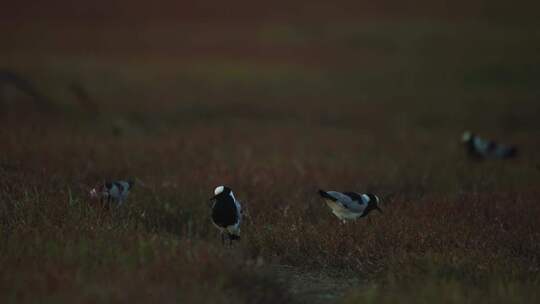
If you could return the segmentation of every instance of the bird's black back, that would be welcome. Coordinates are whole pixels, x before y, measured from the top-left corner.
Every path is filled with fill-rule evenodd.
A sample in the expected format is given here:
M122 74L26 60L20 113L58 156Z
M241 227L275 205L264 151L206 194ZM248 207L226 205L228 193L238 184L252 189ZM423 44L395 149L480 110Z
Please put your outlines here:
M237 208L234 200L229 194L223 194L225 195L220 195L216 197L214 206L212 208L212 219L214 223L218 226L225 227L236 224L238 221L238 217Z

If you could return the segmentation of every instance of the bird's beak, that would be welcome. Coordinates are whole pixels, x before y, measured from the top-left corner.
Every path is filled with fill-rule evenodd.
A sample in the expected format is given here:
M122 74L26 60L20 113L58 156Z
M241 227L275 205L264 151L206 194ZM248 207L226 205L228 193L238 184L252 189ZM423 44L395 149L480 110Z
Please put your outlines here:
M209 200L210 201L212 201L216 199L216 196L212 196Z

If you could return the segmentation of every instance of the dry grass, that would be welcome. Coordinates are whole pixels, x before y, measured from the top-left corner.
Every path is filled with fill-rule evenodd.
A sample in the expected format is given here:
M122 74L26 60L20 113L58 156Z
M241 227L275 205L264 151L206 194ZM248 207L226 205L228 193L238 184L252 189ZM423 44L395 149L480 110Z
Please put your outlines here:
M67 30L52 39L27 26L4 52L1 65L26 77L55 105L44 114L30 97L8 86L0 91L0 201L0 298L2 302L145 302L272 303L298 300L267 265L282 264L353 277L362 285L347 296L344 302L432 302L440 297L449 303L535 301L540 265L539 191L538 88L540 59L536 53L538 26L493 22L498 18L416 20L410 16L393 23L384 18L357 23L349 19L328 25L309 22L277 24L273 21L242 31L235 25L220 27L193 25L201 35L163 25L150 25L133 38L120 27L85 29L88 37L56 51L52 42L74 34ZM209 219L208 199L217 184L229 184L247 209L242 240L234 249L222 248ZM318 188L377 192L383 199L383 212L343 227L316 195ZM457 142L464 128L519 145L521 158L507 162L471 162ZM88 188L103 179L133 177L138 182L125 208L110 213L99 209L88 197ZM137 45L145 38L151 47L127 51L123 47ZM23 42L37 35L38 53ZM183 33L184 40L167 40Z

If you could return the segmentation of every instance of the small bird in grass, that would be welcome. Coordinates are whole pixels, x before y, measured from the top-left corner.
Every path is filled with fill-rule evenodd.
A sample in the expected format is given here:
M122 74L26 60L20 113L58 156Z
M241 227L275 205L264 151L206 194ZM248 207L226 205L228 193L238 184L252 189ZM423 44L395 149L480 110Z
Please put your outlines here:
M344 192L319 190L320 196L324 198L327 205L331 208L333 213L344 223L349 220L354 220L358 218L367 216L372 210L376 210L382 213L382 211L379 207L379 198L375 195L371 193L359 194L355 192Z
M222 185L215 188L214 195L210 200L213 201L211 218L214 225L220 230L222 243L225 244L225 238L228 238L230 245L233 240L240 240L240 227L242 216L242 211L240 203L235 197L231 189L231 188Z
M106 201L108 206L113 202L117 204L117 207L121 206L127 198L131 190L133 189L134 183L132 180L125 181L119 180L120 181L106 182L104 184L94 188L90 192L90 196L93 198L99 198L102 204Z
M514 146L505 145L497 143L493 141L484 139L468 131L465 131L462 136L462 142L465 146L469 155L475 159L481 160L482 159L507 159L512 158L517 156L517 148Z

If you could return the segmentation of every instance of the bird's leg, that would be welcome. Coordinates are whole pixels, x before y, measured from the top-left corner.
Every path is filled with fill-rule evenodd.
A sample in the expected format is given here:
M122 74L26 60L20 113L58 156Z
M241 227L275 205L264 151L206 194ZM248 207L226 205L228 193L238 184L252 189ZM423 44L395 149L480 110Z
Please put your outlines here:
M223 232L220 233L222 244L224 247L225 245L225 237Z
M109 196L107 200L107 206L109 213L110 216L114 215L113 214L113 209L112 205L113 201L111 197Z
M232 241L233 241L231 236L229 235L228 239L229 237L229 247L232 247Z

